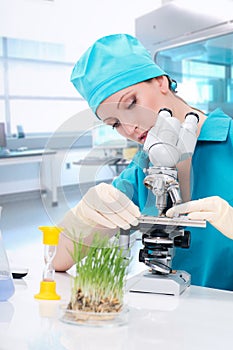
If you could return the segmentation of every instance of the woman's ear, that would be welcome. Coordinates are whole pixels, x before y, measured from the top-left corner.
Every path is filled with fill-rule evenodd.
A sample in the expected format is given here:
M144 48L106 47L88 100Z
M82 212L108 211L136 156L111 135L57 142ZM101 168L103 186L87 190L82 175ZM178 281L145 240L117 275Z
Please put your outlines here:
M160 76L155 78L159 86L161 92L163 93L167 93L169 90L169 82L167 76Z

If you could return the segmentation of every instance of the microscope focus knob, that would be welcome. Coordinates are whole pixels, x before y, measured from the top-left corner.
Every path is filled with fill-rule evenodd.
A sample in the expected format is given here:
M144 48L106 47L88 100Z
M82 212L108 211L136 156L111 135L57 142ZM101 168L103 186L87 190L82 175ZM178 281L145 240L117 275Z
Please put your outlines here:
M190 247L191 238L190 231L184 231L184 235L178 236L177 235L174 239L174 245L175 247L188 248Z

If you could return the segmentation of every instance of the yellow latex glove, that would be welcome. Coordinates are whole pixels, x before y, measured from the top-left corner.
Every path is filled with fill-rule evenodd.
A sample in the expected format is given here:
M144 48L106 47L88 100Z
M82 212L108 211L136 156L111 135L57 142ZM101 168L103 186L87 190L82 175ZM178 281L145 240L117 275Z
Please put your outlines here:
M176 216L180 214L188 214L188 218L196 220L207 220L209 223L226 236L233 239L233 209L228 203L228 202L217 196L214 196L192 201L175 206L171 208L166 212L166 216L171 217Z
M111 233L112 229L115 233L117 228L129 229L131 225L134 226L138 225L138 217L140 216L140 212L138 208L127 196L110 184L102 183L89 189L80 202L75 207L68 211L63 219L59 224L67 232L77 239L78 239L81 233L83 238L96 231L95 232Z

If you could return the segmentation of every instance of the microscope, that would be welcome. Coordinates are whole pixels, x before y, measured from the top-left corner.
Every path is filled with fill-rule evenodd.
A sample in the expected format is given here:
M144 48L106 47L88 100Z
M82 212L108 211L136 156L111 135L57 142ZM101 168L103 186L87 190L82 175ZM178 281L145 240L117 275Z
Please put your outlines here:
M151 166L144 170L147 174L144 180L145 186L152 191L155 196L155 205L158 211L158 216L148 216L144 215L139 218L139 225L137 228L142 235L142 248L139 253L139 261L148 266L148 270L141 273L128 279L126 285L126 290L134 292L138 292L174 295L179 295L184 292L190 284L191 280L190 274L184 271L172 270L172 259L174 255L174 247L189 248L190 244L190 232L185 230L186 227L206 227L206 222L203 220L191 220L184 216L169 218L165 216L166 211L172 206L182 203L176 165L181 161L185 160L191 157L195 148L197 137L196 135L199 118L196 113L191 112L186 115L185 120L181 125L180 121L172 116L172 112L168 109L164 108L159 111L155 126L149 130L144 146L144 151L148 153ZM124 234L121 230L121 239L125 239L129 238L129 232Z

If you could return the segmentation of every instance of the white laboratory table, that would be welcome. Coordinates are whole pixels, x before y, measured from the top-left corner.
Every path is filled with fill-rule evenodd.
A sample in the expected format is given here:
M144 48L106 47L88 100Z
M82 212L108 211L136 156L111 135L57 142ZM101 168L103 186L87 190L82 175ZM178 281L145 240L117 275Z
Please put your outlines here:
M127 324L119 327L99 328L72 325L61 322L59 318L59 305L70 298L71 275L67 273L56 273L57 291L62 297L61 301L39 301L34 298L34 294L38 294L43 265L43 247L28 247L17 256L22 263L26 261L29 268L29 274L21 280L15 280L15 293L8 302L0 302L0 350L7 350L56 350L141 350L152 349L207 350L232 349L233 339L232 327L233 323L233 293L231 292L191 286L180 296L159 295L131 293L127 294L125 299L129 309L129 319Z
M104 156L98 157L100 156L90 157L90 156L73 162L74 165L95 166L102 166L107 165L115 168L116 170L116 175L119 175L123 169L129 165L130 163L130 161L126 159L119 157L120 156Z
M57 206L58 202L57 193L57 184L55 180L56 179L55 160L56 151L51 150L37 149L32 150L16 151L10 151L9 154L0 155L0 166L9 166L17 164L38 163L40 164L40 184L42 193L46 193L49 188L51 190L52 202L52 206Z

